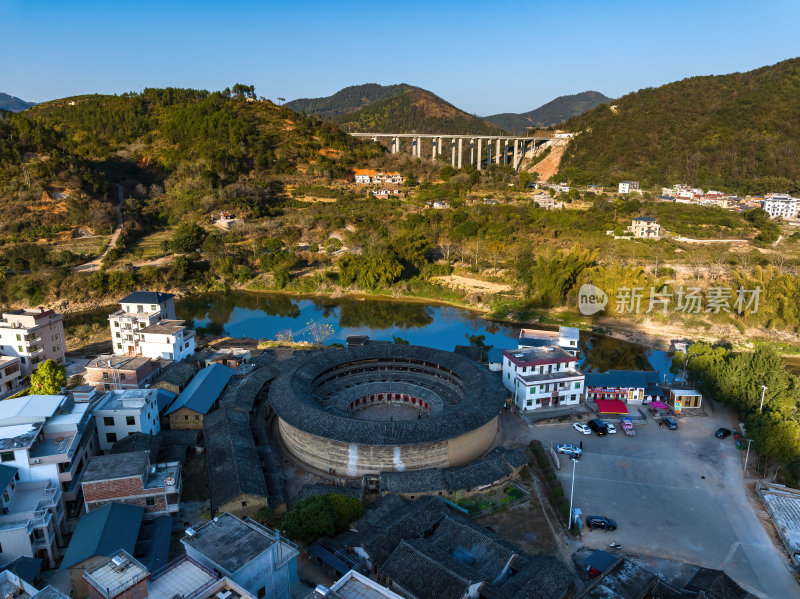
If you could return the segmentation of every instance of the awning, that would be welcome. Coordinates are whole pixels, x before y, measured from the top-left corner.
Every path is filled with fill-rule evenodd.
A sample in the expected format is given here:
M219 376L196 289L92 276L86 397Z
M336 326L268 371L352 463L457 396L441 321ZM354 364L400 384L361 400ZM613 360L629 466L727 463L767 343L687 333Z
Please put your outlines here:
M653 401L649 403L649 405L657 409L668 409L668 405L663 402L659 401Z
M598 406L598 413L607 414L627 414L628 410L624 402L620 400L609 400L597 399L596 402Z

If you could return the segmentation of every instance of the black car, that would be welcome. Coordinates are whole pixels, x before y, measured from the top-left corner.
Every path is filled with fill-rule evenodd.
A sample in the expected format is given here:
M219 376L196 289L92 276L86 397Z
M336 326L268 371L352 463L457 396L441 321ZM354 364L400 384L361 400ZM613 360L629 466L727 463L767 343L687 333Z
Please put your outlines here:
M617 525L615 521L609 518L598 516L588 516L585 518L586 526L591 530L598 528L608 531L612 531L617 529Z
M677 430L678 427L677 422L673 419L669 417L663 417L661 421L662 421L663 425L667 427L670 430Z
M731 435L731 430L728 429L723 427L724 428L720 428L715 432L715 436L718 438L723 439L730 435Z
M598 436L607 435L608 433L608 427L605 423L598 419L593 419L588 422L588 425L592 431L594 431Z

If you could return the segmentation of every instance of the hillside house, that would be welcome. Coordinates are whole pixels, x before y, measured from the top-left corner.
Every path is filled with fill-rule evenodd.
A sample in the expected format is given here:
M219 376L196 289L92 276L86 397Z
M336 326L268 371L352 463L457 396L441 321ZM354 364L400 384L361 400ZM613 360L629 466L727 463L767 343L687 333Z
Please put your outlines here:
M555 345L503 351L502 379L504 386L513 394L513 402L517 409L523 412L539 408L562 405L578 405L583 395L585 375L577 368L577 357Z
M640 192L640 185L638 181L621 181L618 186L618 194L627 194L635 192Z
M98 356L89 362L86 368L86 383L100 392L114 390L143 388L152 381L158 371L158 365L149 358L140 356L126 356L111 354L106 354Z
M785 220L795 220L798 216L798 200L786 194L767 194L762 205L763 209L769 214L770 218L781 218Z
M174 294L144 291L135 291L119 301L121 309L109 315L109 320L112 338L113 353L121 355L140 355L138 331L164 320L175 320Z
M627 229L635 238L658 239L660 236L660 226L654 217L643 216L632 219L632 224Z
M27 377L37 368L40 363L50 359L62 365L65 361L65 353L66 349L62 315L43 308L18 310L0 314L0 355L18 357L20 371L23 378Z

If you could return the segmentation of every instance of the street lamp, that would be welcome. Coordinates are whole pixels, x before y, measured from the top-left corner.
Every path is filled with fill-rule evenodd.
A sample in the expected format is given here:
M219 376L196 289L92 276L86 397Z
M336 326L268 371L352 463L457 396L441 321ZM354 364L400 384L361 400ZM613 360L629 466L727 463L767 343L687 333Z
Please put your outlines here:
M579 460L574 454L570 458L573 463L573 467L570 497L569 515L568 522L568 530L571 529L573 510L573 497L574 493L575 471L575 467Z
M767 389L767 386L761 385L762 389L762 393L759 411L760 414L762 411L763 405L765 397L765 393Z
M748 449L747 447L746 457L744 465L744 471L746 474L746 469L748 461L750 449L750 446L753 440L751 439L747 439L748 443Z

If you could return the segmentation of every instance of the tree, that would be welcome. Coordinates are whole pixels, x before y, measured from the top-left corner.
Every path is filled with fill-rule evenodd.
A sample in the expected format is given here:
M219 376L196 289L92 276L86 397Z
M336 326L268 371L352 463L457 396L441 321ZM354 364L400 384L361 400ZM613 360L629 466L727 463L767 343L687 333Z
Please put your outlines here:
M325 340L335 333L332 325L328 323L317 323L310 319L307 323L307 329L315 344L319 345L324 344Z
M266 525L268 524L271 518L272 514L271 509L267 506L261 506L256 512L254 518L259 524Z
M409 345L409 341L400 337L396 336L393 336L393 343L396 345Z
M55 395L60 393L62 388L65 388L67 384L65 373L65 367L56 363L54 360L44 360L39 366L30 376L32 393L46 395Z
M286 513L283 520L282 528L287 537L292 540L307 544L322 536L335 536L335 527L334 518L330 504L325 496L314 496L297 503L292 510Z
M225 241L221 235L212 234L207 236L202 245L202 253L210 257L217 257L225 254Z
M359 500L351 496L340 494L328 494L326 498L331 508L337 533L343 532L349 529L351 523L361 517L363 513L363 506Z
M172 243L173 249L178 252L187 253L193 251L202 246L204 240L207 235L205 231L200 226L195 223L188 223L184 222L179 225L173 234Z

